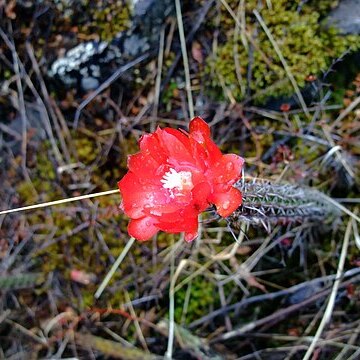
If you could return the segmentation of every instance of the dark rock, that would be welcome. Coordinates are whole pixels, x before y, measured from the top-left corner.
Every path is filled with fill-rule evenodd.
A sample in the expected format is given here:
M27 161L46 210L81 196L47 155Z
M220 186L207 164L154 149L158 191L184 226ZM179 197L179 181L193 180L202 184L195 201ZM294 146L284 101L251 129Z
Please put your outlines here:
M131 26L129 30L119 33L111 42L99 41L90 41L79 44L66 52L64 56L54 61L48 73L49 77L55 80L55 82L66 89L72 88L82 92L90 91L95 89L117 69L123 65L149 51L156 51L158 44L159 35L167 17L174 9L173 0L167 0L159 1L151 0L133 0L134 13Z
M360 34L360 0L342 0L339 4L329 15L326 20L326 24L338 28L342 34Z
M309 286L301 288L296 292L288 297L287 302L287 303L291 305L298 304L315 295L322 290L323 290L323 287L319 284L315 284L309 283Z
M81 86L84 91L88 91L95 90L100 84L98 79L90 76L88 77L83 77L81 80Z

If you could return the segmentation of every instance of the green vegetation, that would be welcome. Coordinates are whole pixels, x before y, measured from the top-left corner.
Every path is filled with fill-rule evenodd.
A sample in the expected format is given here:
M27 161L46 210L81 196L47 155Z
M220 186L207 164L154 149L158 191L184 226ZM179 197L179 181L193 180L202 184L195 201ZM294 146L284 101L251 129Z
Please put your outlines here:
M184 319L186 325L197 319L205 314L211 306L216 306L217 302L217 296L216 285L207 278L203 278L202 276L198 276L190 282L190 285L183 286L175 295L175 319L176 323L181 324ZM183 307L186 303L188 304L186 308ZM216 295L214 299L214 294Z
M268 37L253 14L254 9L259 9L257 0L246 1L244 10L238 7L239 1L232 1L228 2L235 14L240 14L240 18L245 20L244 29L240 29L225 7L221 7L219 29L226 41L221 41L217 48L215 53L209 56L205 70L205 78L209 78L210 85L215 93L222 97L227 94L239 101L244 99L250 92L257 101L263 101L270 96L291 95L294 91L286 72ZM319 22L321 12L328 8L330 3L322 4L321 9L317 9L317 2L303 5L300 12L296 10L301 1L292 1L280 0L271 2L271 7L264 6L259 12L269 30L279 47L287 63L292 74L300 87L304 87L310 75L317 75L328 69L332 61L347 51L359 48L360 41L358 36L341 36L335 28L328 28Z
M89 12L88 15L91 19L91 21L86 20L86 21L81 27L81 31L90 35L95 33L99 36L101 40L110 41L120 32L128 29L130 24L131 11L129 1L121 0L102 1L84 0L84 9Z

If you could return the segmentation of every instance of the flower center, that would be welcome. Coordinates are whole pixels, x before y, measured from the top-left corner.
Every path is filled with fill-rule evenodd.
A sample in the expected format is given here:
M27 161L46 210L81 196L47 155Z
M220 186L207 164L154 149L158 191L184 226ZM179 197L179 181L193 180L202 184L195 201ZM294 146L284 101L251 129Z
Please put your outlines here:
M190 171L182 171L178 172L174 169L170 167L170 170L164 174L163 178L160 180L163 185L162 185L165 189L169 189L172 196L173 197L174 195L173 190L175 189L180 192L186 191L187 190L191 190L193 187L192 179L192 175Z

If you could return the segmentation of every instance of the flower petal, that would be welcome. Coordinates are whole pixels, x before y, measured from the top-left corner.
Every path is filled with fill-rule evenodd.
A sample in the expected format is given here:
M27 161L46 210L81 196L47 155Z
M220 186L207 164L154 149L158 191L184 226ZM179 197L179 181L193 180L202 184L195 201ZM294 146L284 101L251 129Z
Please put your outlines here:
M145 154L141 152L136 154L128 156L128 166L129 170L135 174L140 174L140 183L142 179L152 183L159 183L161 178L164 175L157 171L159 168L159 163L151 156L149 154L145 155ZM165 168L164 171L165 173Z
M155 134L145 134L140 138L139 143L140 149L142 153L147 154L153 157L155 161L159 164L165 163L167 159L167 155L164 148L161 145L158 139L157 133L153 133Z
M208 159L208 163L211 164L221 158L222 155L220 150L215 143L211 140L211 133L209 125L200 117L196 117L192 119L189 125L190 133L190 137L203 146L206 152Z
M200 117L195 117L190 121L189 128L190 134L194 132L199 132L205 137L210 137L211 133L209 125Z
M218 192L211 195L211 202L216 206L218 214L223 217L226 217L230 215L241 205L242 201L242 196L241 192L233 187L232 186L228 192L222 193Z
M166 128L162 130L172 135L178 139L185 147L188 147L189 145L189 134L184 130L178 130L171 128Z
M209 138L205 138L205 147L209 158L208 162L210 166L221 158L222 154L220 150L216 144Z
M198 169L204 173L207 169L207 153L204 147L199 143L192 137L189 138L191 148L191 152L195 161L195 164Z
M160 185L158 186L151 184L145 184L141 183L138 177L133 172L129 172L117 183L122 196L122 207L124 211L129 217L137 219L144 216L145 214L144 210L159 205L166 204L168 201L168 197L164 189Z
M198 235L198 231L194 232L185 232L185 241L190 242L194 240Z
M186 145L176 136L172 134L165 129L158 133L159 141L164 149L165 149L168 156L167 162L176 167L180 166L182 164L193 164L195 161L191 154L191 148L189 140Z
M128 231L129 235L140 241L144 241L148 240L158 232L159 230L155 225L155 220L151 217L142 217L144 218L136 219L131 219L128 226Z
M190 133L190 142L194 141L201 145L203 149L201 156L207 166L211 166L222 158L222 154L220 150L217 146L211 139L210 137L206 136L202 133L200 131L197 131Z
M172 217L167 216L167 218L162 218L155 224L160 230L172 233L185 232L197 233L198 225L198 212L193 210L182 212L180 217L179 213L174 213Z
M240 180L242 167L244 163L244 159L237 155L233 154L227 154L222 156L220 160L210 169L213 180L216 184L220 183L230 185L234 184L239 178Z
M205 210L209 205L208 198L211 193L211 188L208 182L202 182L198 184L192 189L193 204L195 208L199 213Z

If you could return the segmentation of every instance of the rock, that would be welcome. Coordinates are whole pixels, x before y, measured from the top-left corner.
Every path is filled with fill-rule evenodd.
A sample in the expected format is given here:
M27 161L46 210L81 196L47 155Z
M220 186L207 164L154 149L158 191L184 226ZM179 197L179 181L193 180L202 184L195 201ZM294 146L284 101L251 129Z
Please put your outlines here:
M120 67L145 53L150 50L156 50L158 43L161 29L167 17L174 9L174 5L172 0L164 0L160 1L152 0L133 0L133 16L130 29L119 33L110 42L102 41L88 41L79 44L67 51L65 55L54 61L47 75L56 82L56 84L66 89L75 89L81 92L87 92L95 89L115 71Z
M329 15L325 21L327 25L333 26L339 29L342 34L360 34L360 0L342 0L339 4L335 9L331 11Z
M88 91L94 90L100 85L99 80L95 78L90 76L91 77L83 77L81 80L81 86L83 90L87 92Z

